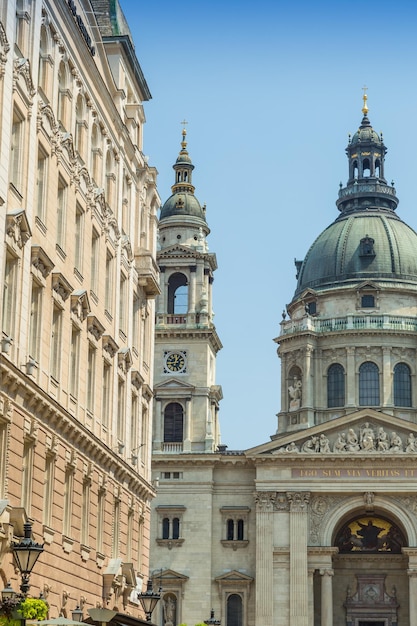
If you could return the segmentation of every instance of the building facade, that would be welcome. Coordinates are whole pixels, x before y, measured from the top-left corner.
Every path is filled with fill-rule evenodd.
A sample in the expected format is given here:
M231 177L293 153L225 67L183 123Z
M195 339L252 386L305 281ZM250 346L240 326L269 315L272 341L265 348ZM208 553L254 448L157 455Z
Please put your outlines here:
M159 205L155 168L149 166L143 152L144 104L151 96L134 50L131 34L118 2L98 0L64 1L14 0L0 6L0 236L0 271L2 276L0 430L0 574L4 588L9 580L17 592L19 583L10 554L10 542L23 536L23 522L32 520L34 537L46 547L31 577L31 595L42 593L49 603L51 617L70 616L77 603L87 615L87 608L102 606L141 618L136 592L149 568L149 503L154 494L150 473L153 360L154 298L159 291L156 258L156 212Z
M186 333L191 288L188 284L188 300L180 318L169 318L156 341L156 351L160 350L155 389L164 389L163 405L157 413L153 457L153 476L160 481L151 524L151 568L160 567L164 593L159 613L160 625L171 626L185 623L191 626L208 618L211 607L224 626L395 626L417 625L417 503L415 492L417 437L416 334L417 277L417 233L398 217L396 189L386 181L384 140L371 126L365 95L362 121L347 145L348 182L340 188L336 204L340 215L316 238L303 261L297 261L297 286L276 339L281 365L281 404L277 430L268 442L245 451L232 451L214 440L211 451L204 444L205 411L196 411L190 397L201 371L196 366L184 372L185 360L168 372L170 353L192 352L192 335ZM176 270L185 273L185 255L176 263ZM165 409L172 403L181 405L175 415ZM169 299L159 310L169 316ZM182 324L184 337L173 338ZM186 443L190 433L194 446Z

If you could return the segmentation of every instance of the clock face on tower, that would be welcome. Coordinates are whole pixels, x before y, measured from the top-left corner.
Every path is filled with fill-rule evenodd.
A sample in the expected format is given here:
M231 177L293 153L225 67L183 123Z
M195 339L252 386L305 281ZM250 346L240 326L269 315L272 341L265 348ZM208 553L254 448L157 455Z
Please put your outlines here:
M165 352L165 358L164 369L165 373L184 373L186 370L186 352Z

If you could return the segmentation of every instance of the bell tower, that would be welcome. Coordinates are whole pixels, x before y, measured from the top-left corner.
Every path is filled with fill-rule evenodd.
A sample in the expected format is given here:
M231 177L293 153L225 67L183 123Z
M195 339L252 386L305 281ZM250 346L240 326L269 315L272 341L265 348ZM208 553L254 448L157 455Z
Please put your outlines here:
M222 397L222 389L215 383L217 353L222 347L213 322L212 297L213 274L217 267L216 255L208 251L207 238L210 232L206 219L206 208L202 207L194 194L195 188L192 183L192 175L194 168L187 150L186 133L185 128L182 132L181 150L174 165L175 179L171 195L161 209L159 225L157 260L160 268L161 294L158 298L156 306L154 390L155 395L153 454L176 454L184 452L210 452L215 450L220 442L218 415L219 402Z

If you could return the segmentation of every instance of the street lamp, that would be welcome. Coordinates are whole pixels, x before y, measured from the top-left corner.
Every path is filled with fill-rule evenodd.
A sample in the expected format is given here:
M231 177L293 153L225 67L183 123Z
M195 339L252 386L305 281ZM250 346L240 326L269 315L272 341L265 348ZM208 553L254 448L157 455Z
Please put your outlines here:
M147 588L146 592L138 593L138 598L145 613L147 622L151 622L152 613L156 605L160 599L160 593L153 591L152 579L149 578L147 584Z
M72 612L72 620L76 622L82 622L83 620L83 612L79 605L77 605L75 609Z
M11 587L10 582L8 582L6 588L1 591L0 594L1 595L0 608L1 613L10 619L13 612L19 603L20 603L21 599Z
M12 544L12 550L17 566L21 572L22 581L20 588L24 597L27 595L30 587L29 582L29 578L34 566L42 552L44 551L43 545L36 543L32 538L32 526L30 522L26 522L24 525L24 538L18 543Z
M213 626L215 625L217 626L221 625L221 620L216 620L214 616L214 611L212 608L210 617L209 619L204 621L204 625L205 624L209 626Z

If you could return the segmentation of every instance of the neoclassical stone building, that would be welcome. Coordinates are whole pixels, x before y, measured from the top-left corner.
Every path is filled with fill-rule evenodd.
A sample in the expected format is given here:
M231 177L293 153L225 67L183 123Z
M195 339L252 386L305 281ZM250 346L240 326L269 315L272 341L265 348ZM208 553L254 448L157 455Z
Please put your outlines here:
M245 451L233 451L220 444L216 407L222 395L215 381L215 357L220 345L211 319L211 276L216 264L205 243L208 232L205 213L196 200L191 182L192 164L184 147L174 167L176 176L173 192L161 211L159 261L163 279L157 305L153 476L160 481L151 523L151 569L162 568L163 598L158 619L166 626L196 623L208 618L212 606L224 626L415 626L417 622L417 385L416 381L417 235L397 214L398 201L394 187L387 183L385 169L386 146L370 124L365 95L362 121L347 145L348 180L337 198L338 217L316 239L302 261L296 261L298 286L281 323L281 332L276 341L281 362L281 403L276 434L268 442Z
M50 606L50 617L69 616L78 603L87 618L87 609L101 605L137 619L143 617L135 593L149 573L149 503L154 494L150 473L154 308L154 297L159 291L156 258L156 212L159 205L155 168L148 165L143 153L144 104L151 96L134 51L132 37L118 2L103 0L11 0L0 5L0 270L2 289L0 375L0 581L4 588L9 580L17 592L20 584L10 554L10 542L23 536L23 522L32 520L34 537L46 547L31 577L31 595L44 594Z

